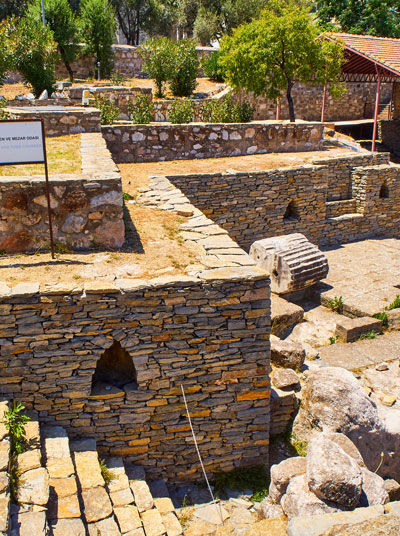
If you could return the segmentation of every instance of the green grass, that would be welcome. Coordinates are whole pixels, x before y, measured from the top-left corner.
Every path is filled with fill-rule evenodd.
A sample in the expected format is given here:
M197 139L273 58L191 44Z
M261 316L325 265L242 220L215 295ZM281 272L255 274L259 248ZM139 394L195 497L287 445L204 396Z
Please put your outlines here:
M342 314L343 310L343 300L342 296L338 297L335 296L333 300L329 300L328 303L328 308L337 313Z
M236 468L229 472L219 472L214 475L214 480L213 480L216 496L220 496L224 492L225 488L233 489L241 491L250 489L253 493L251 500L255 502L258 502L264 499L268 493L270 478L266 468L264 465L258 465L244 468Z
M333 336L329 337L330 346L331 345L336 344L337 342L337 338Z
M381 312L383 313L377 313L373 315L373 318L379 319L382 323L383 328L388 328L388 317L386 312Z
M371 330L366 333L362 334L359 338L359 340L374 339L378 337L379 335L380 334L374 331L375 330Z
M391 310L395 309L400 308L400 295L397 295L395 299L390 305L385 308L385 310Z

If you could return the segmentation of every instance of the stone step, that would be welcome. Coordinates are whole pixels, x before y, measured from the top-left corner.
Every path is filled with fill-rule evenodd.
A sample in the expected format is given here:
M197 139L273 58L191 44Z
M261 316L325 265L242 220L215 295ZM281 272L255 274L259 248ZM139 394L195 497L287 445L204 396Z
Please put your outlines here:
M0 536L8 534L10 501L9 482L8 469L10 450L10 446L8 438L8 431L3 422L3 414L8 411L9 405L7 401L0 401L0 414L1 418L0 427Z
M50 492L47 507L47 517L51 526L54 536L63 536L69 534L76 536L79 534L85 534L85 527L82 520L80 500L75 469L72 460L70 449L69 439L65 429L60 426L53 426L51 427L43 427L42 432L43 454L49 476L49 482Z
M76 472L83 513L83 517L87 524L89 536L120 536L121 534L114 516L114 512L110 497L103 478L96 448L96 441L92 439L71 442L71 448L73 460Z

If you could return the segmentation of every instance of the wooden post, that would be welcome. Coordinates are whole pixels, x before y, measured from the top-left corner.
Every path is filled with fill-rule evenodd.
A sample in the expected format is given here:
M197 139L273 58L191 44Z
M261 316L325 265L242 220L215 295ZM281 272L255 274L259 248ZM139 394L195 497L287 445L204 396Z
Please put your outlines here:
M281 101L282 100L278 99L276 109L276 120L280 120L281 105Z
M44 123L42 119L41 123L42 129L42 134L44 154L45 177L46 181L46 193L48 209L49 228L50 236L50 242L51 256L53 260L55 258L54 251L54 241L52 223L51 206L50 191L48 169L47 154L46 147L45 134Z
M323 92L322 106L321 115L321 122L323 123L325 119L325 115L326 97L327 88L327 84L325 81Z
M373 134L372 143L372 152L376 151L375 150L376 144L377 128L377 124L379 108L380 93L381 85L381 76L378 68L376 65L376 69L378 77L375 105L374 116Z

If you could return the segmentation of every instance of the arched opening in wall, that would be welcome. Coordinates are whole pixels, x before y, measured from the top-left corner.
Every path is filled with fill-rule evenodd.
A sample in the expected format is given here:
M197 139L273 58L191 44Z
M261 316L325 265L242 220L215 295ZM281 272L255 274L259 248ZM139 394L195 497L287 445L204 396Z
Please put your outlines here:
M119 388L131 383L137 384L137 373L131 357L128 352L124 349L118 341L114 341L112 345L104 352L98 361L96 367L92 380L92 392L95 387L100 385L113 386Z
M300 220L300 215L298 207L295 201L291 200L287 206L283 217L284 220L289 221Z
M384 181L381 186L379 194L380 199L381 198L388 198L389 196L389 190L386 181Z

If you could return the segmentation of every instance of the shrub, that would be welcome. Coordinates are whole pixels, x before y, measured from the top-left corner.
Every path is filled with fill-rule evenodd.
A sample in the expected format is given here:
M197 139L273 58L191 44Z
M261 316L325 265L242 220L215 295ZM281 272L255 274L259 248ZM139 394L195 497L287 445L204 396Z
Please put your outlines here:
M95 100L96 107L100 109L101 114L100 117L100 121L102 125L109 125L115 122L119 117L120 111L117 105L113 103L105 97L97 97Z
M214 52L209 56L205 56L203 59L203 66L204 74L211 80L217 82L224 82L223 76L223 72L221 67L218 61L221 54L219 50L218 50Z
M125 81L126 77L123 76L119 71L120 70L116 70L112 72L110 79L114 85L123 85Z
M177 124L182 124L191 122L193 120L194 110L194 102L190 99L174 99L171 103L169 111L169 118L172 123Z
M161 98L164 96L164 88L167 81L171 78L173 71L174 45L172 41L164 36L159 38L152 38L147 41L141 46L140 53L143 59L143 70L152 78L154 78L157 89L156 97Z
M9 113L4 110L6 109L4 109L7 105L7 101L1 99L0 102L0 120L3 120L8 119L9 115Z
M328 308L337 313L342 314L343 310L343 300L342 296L338 297L335 296L333 300L328 301Z
M74 60L78 51L77 42L77 32L78 28L75 16L70 7L68 0L45 0L44 4L45 10L45 17L47 26L51 29L54 35L54 39L57 44L57 48L63 62L68 72L71 81L73 81L73 72L70 65ZM41 0L33 0L28 8L28 16L30 16L40 23L42 22L42 7Z
M55 64L57 59L56 44L54 41L52 31L46 26L30 17L23 17L18 20L14 18L8 19L4 24L3 28L7 37L10 48L12 66L20 73L25 83L30 85L36 98L46 89L50 96L55 89Z
M246 102L236 104L231 96L227 96L222 99L211 99L204 104L201 109L201 116L203 121L211 123L245 123L251 121L255 110Z
M100 62L100 72L102 77L109 77L112 69L113 58L112 45L116 28L115 13L109 0L82 0L80 6L80 19L82 38L86 44L85 51L88 54L94 55L96 63ZM96 72L98 66L94 66Z
M220 24L219 19L217 14L211 11L209 11L202 5L200 5L194 22L193 29L193 33L195 40L204 46L210 45L211 41L216 38L217 34L220 29Z
M108 468L104 459L100 459L99 462L101 473L102 476L106 485L110 484L112 480L116 479L116 475Z
M9 44L7 32L7 27L5 23L1 23L0 26L0 87L4 83L5 73L12 68L12 64Z
M128 109L130 118L134 123L139 124L146 124L151 122L153 118L154 112L154 106L151 98L149 95L141 94L136 97L134 103L129 103Z
M196 80L199 70L199 61L196 50L196 44L188 39L183 39L175 43L173 55L173 66L172 75L170 79L170 87L173 95L180 97L190 97L195 89L197 84Z

